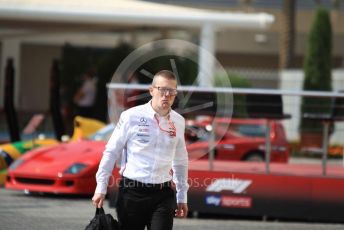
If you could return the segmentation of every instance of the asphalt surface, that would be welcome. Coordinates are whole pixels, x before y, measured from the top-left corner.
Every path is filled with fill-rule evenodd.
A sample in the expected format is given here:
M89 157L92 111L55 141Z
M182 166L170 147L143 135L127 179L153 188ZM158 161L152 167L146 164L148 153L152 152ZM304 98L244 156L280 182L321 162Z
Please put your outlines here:
M84 229L88 222L94 215L94 208L91 204L90 197L63 196L45 195L26 195L22 192L14 191L10 191L0 187L0 230L57 230L69 230ZM216 219L212 218L208 219L202 218L190 218L186 219L175 219L174 230L229 230L247 230L251 229L258 230L317 230L324 229L329 230L344 229L344 224L305 223L281 222L273 221L251 220ZM111 212L115 217L115 211L111 209L107 208L107 204L105 204L105 212Z

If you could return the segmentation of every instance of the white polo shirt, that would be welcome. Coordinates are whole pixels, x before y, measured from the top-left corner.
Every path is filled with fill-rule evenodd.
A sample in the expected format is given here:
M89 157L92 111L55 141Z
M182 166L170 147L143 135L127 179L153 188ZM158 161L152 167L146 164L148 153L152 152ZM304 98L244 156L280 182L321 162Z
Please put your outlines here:
M112 172L115 162L123 153L120 174L127 178L145 183L163 183L173 179L176 185L178 203L186 203L188 186L187 180L188 174L188 154L186 149L184 136L185 126L185 119L173 110L166 117L161 117L152 109L151 101L146 104L134 107L123 112L115 129L105 148L96 177L97 182L96 193L106 193L109 178ZM176 130L175 136L163 130L169 130L169 121L173 123Z
M90 80L86 80L83 84L81 90L83 94L83 96L77 104L79 105L77 106L82 106L86 107L91 106L93 105L95 100L97 87L96 84L96 80L94 79L88 79Z

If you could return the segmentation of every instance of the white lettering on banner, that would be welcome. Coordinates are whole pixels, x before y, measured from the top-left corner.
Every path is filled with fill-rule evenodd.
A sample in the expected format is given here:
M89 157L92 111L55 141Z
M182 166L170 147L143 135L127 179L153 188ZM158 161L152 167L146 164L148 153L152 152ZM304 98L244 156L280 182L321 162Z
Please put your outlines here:
M206 204L209 205L219 206L221 202L221 198L222 197L218 196L210 195L212 196L207 196L206 199Z
M223 196L221 200L221 206L226 207L246 208L251 208L252 206L252 199L249 197L243 197L227 196Z
M209 185L206 189L207 192L220 192L224 190L232 191L234 194L238 194L241 193L247 189L252 182L252 180L248 180L234 179L222 178L224 179L216 179L213 183Z

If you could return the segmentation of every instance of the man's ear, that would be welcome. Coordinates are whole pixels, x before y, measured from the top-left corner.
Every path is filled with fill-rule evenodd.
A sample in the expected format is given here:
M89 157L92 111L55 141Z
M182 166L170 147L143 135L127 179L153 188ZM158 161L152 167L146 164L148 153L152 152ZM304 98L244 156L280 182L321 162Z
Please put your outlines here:
M150 86L149 89L150 95L153 96L153 90L154 90L153 86Z

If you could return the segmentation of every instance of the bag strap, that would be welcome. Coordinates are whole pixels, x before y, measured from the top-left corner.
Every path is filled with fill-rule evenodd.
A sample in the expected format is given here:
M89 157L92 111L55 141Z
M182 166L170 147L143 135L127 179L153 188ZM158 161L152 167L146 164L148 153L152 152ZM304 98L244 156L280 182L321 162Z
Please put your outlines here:
M103 207L99 208L96 208L96 215L103 214L105 214L105 212L103 208Z

